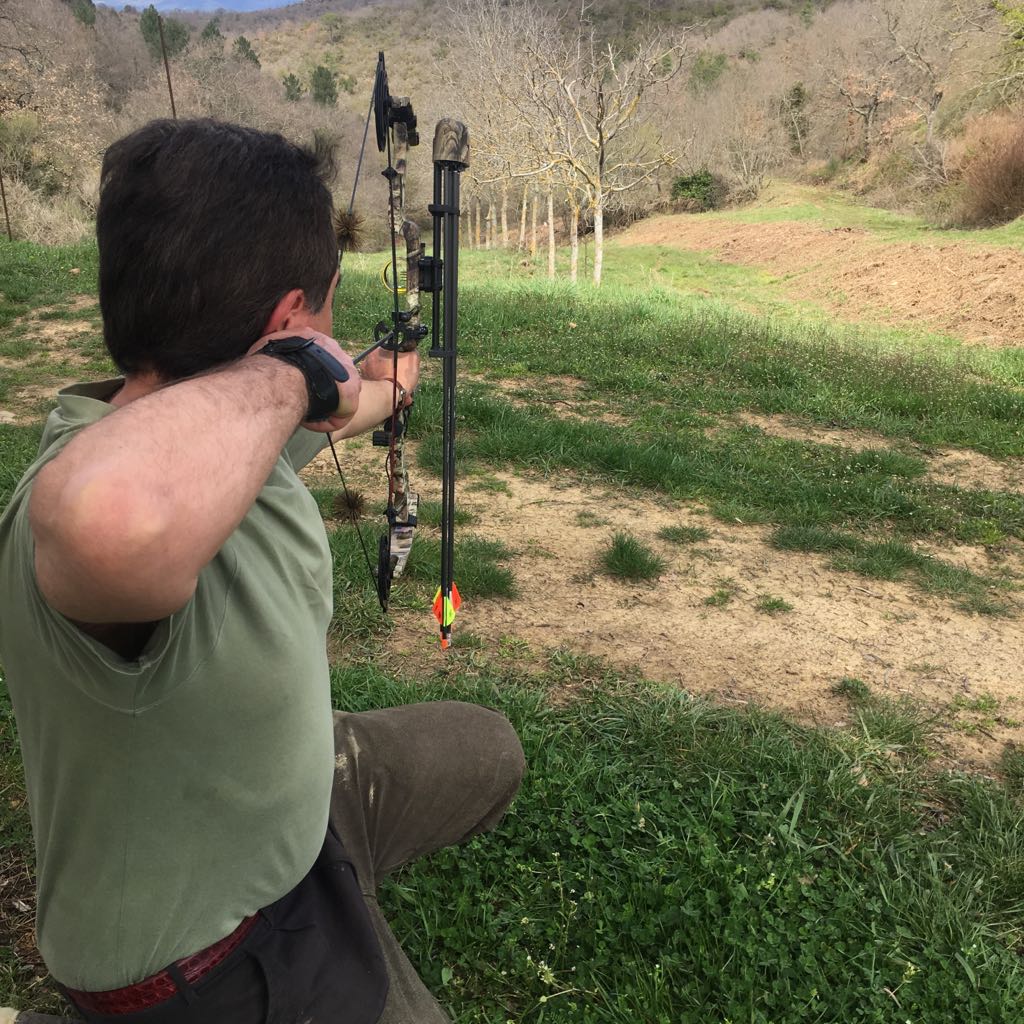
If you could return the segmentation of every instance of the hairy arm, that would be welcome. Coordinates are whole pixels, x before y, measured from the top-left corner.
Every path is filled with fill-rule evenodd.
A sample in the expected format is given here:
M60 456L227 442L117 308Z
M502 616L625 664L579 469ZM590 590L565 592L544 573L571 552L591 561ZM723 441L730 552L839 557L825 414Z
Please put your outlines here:
M49 605L69 618L86 624L156 622L183 607L194 592L199 574L246 515L307 407L306 387L301 371L276 359L250 356L221 370L163 388L127 404L81 432L39 474L31 489L30 520L35 542L35 565L39 589Z

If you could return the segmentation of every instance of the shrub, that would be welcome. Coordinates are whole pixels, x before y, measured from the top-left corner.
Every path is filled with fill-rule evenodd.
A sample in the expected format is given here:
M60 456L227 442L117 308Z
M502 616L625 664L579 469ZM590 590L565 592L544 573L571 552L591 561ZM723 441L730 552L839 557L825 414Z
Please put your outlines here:
M1024 117L1003 112L984 116L969 123L960 147L959 172L959 199L952 212L951 221L955 227L981 227L1007 223L1024 214Z
M90 27L94 25L96 20L96 10L94 0L69 0L69 4L75 17L85 25Z
M160 33L160 15L152 3L142 12L139 22L140 31L151 55L155 59L161 59L163 54ZM184 23L172 18L163 18L163 36L168 58L173 58L184 50L188 42L190 33L188 26Z
M34 191L18 177L4 179L12 228L15 239L33 242L38 244L61 245L77 244L92 233L92 223L88 213L80 201L68 194L50 196ZM0 218L0 235L6 239L5 226Z
M233 51L236 58L253 63L257 68L261 67L259 58L250 41L243 34L236 38Z
M728 189L724 181L705 167L693 174L681 176L675 179L672 185L671 196L673 200L680 203L687 209L703 212L715 209L722 205L726 197Z
M310 88L313 101L324 106L336 106L338 96L337 87L337 76L326 67L319 65L314 70L311 77Z

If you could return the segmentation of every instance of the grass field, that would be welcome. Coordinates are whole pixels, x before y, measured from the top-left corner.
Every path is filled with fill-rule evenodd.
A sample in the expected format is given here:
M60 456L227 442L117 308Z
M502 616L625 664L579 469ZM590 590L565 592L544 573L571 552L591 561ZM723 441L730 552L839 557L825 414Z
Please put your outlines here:
M617 251L601 293L540 282L499 252L466 254L458 445L465 500L457 558L460 587L471 599L457 625L458 645L446 660L427 645L410 661L401 657L403 630L426 634L436 561L435 509L428 505L391 623L377 612L354 531L336 512L338 484L325 474L311 478L335 551L336 617L330 640L336 705L350 710L456 696L502 709L520 730L530 769L522 792L499 832L408 869L385 886L384 899L411 958L460 1024L805 1024L1014 1024L1024 1018L1024 767L1017 747L996 750L986 775L949 769L935 738L952 721L990 733L1019 728L1014 705L971 693L936 709L837 671L829 693L844 727L813 727L748 704L738 708L688 694L570 643L544 646L523 630L487 632L485 609L527 604L526 565L537 554L513 520L494 526L487 514L521 482L549 482L668 508L679 519L656 530L636 516L625 530L600 503L570 509L566 537L592 536L599 556L579 589L607 577L652 595L659 616L674 602L693 605L708 647L727 617L750 612L785 646L808 596L727 575L685 592L655 589L683 558L714 560L716 539L735 530L757 531L767 558L790 559L865 590L892 588L935 613L955 647L959 628L981 624L987 636L1019 636L1024 500L1013 487L964 487L935 472L935 453L952 448L998 472L1024 454L1024 363L1019 350L967 350L951 339L873 326L842 326L821 310L789 304L759 271L641 249ZM95 252L0 245L0 412L0 507L32 455L49 389L66 380L106 374L94 304ZM31 844L10 706L0 695L0 1005L54 1005L31 941ZM376 280L379 257L348 259L336 320L339 338L363 338L388 301ZM438 390L430 374L413 418L418 476L431 481L440 464ZM641 608L615 598L623 634L640 629ZM356 481L370 498L369 534L382 481L356 468ZM778 436L765 426L770 416L801 425L801 437ZM563 551L540 563L557 576ZM862 213L893 232L887 215ZM553 621L568 609L546 606Z

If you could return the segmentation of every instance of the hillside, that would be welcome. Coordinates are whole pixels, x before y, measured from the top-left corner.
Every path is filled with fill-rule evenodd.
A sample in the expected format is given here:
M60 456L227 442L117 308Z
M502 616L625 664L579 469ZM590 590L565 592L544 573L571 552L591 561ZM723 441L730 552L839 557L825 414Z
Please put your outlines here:
M1024 344L1024 221L985 233L934 231L922 222L844 200L823 189L779 183L771 185L757 205L727 214L659 216L644 221L618 236L618 245L663 247L707 254L724 264L765 268L787 298L795 302L812 302L845 321L872 321L956 337L973 346L1018 347Z
M710 173L720 195L737 204L755 198L773 178L798 178L846 186L892 208L925 211L935 223L981 224L1021 207L1024 190L1011 188L1006 196L983 182L1016 181L1022 122L1015 106L1024 71L1013 28L1016 8L985 5L972 13L958 0L841 0L836 3L739 0L646 3L599 0L583 8L518 1L493 7L507 22L487 29L488 7L482 2L412 4L401 0L308 0L284 7L247 13L189 11L167 16L172 78L182 115L221 117L306 140L317 131L339 139L343 168L354 162L377 51L388 52L394 91L412 95L423 124L443 115L459 116L473 129L474 165L467 179L467 204L493 225L526 187L542 203L550 190L558 231L568 231L574 207L584 236L597 220L594 185L582 185L600 162L539 173L549 163L538 119L546 101L536 96L523 106L531 85L516 54L527 52L524 23L536 24L536 39L555 42L576 32L596 45L566 49L555 63L575 51L603 61L609 44L614 65L638 68L638 54L650 51L639 99L603 163L616 169L598 191L611 200L601 214L611 224L664 209L688 175ZM138 8L93 8L90 0L7 0L0 23L0 160L9 186L15 236L40 241L73 241L86 232L95 205L99 156L112 140L147 120L169 114L167 87L158 47ZM577 67L590 122L596 113L598 87L613 70ZM579 140L567 139L560 149L580 152ZM314 89L314 74L328 83L323 94Z

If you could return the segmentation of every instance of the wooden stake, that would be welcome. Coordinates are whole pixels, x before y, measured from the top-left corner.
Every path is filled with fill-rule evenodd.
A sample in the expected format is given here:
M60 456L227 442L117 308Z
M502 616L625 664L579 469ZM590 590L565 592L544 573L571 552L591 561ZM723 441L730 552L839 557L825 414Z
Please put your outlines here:
M176 107L174 97L170 70L166 46L162 16L158 15L158 24L161 47L171 105L173 119L177 120Z
M2 198L2 202L7 232L9 240L13 242L13 235L9 215L6 193L5 189L2 169L0 169L0 198Z

